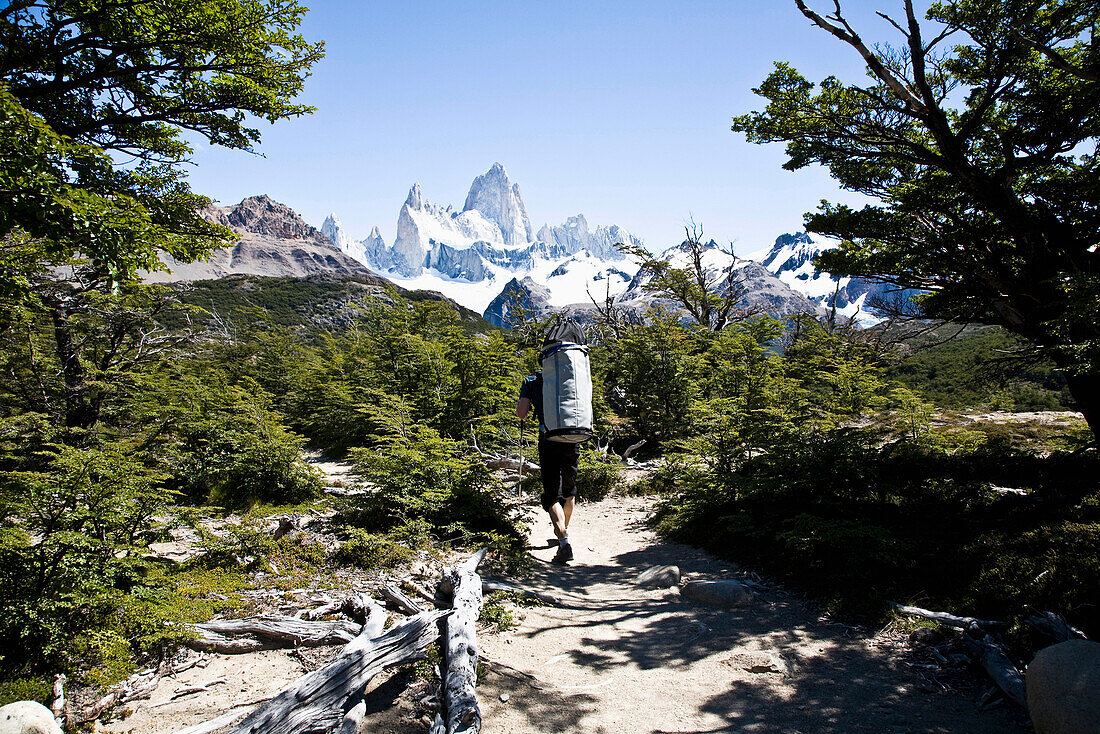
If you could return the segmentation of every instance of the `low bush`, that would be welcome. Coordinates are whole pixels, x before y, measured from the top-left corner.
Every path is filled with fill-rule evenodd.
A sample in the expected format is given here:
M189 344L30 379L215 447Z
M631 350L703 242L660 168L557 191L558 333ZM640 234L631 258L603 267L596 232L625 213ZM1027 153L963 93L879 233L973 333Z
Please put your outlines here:
M582 500L598 502L606 498L620 486L621 463L618 459L602 452L591 450L582 450L578 466L577 488L578 496Z
M469 455L464 444L443 437L431 427L418 426L388 436L375 447L351 449L357 473L376 490L360 497L345 517L350 523L371 532L393 534L411 532L424 536L427 527L438 541L485 546L508 557L521 557L526 536L519 510L506 496L505 490L478 458Z
M368 570L396 567L411 560L415 556L413 551L389 537L368 532L358 528L349 528L347 532L348 537L334 554L334 560L341 565L349 565Z
M723 481L682 466L661 480L678 488L660 502L653 522L661 533L696 544L781 578L825 600L834 611L876 620L886 615L886 600L905 602L919 597L921 604L986 618L1018 619L1026 606L1057 611L1088 631L1100 631L1100 561L1095 550L1100 539L1100 459L1095 452L1036 454L993 437L987 440L906 439L883 443L881 432L846 429L808 437L801 449L760 456ZM1023 490L1023 495L993 490L993 486Z

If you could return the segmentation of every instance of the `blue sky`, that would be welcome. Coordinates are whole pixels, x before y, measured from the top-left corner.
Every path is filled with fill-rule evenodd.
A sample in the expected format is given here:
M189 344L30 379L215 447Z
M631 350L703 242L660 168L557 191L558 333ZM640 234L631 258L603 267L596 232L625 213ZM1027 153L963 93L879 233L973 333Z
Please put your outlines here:
M519 184L534 227L561 223L569 214L584 213L590 224L620 224L658 251L682 239L683 224L692 216L719 242L733 242L741 255L769 244L780 233L797 229L820 199L858 202L858 198L838 190L824 170L784 171L782 146L752 146L730 130L730 117L763 106L750 90L764 79L775 60L788 60L815 81L831 73L855 81L863 69L853 50L808 23L789 0L731 0L664 2L348 2L305 0L311 8L302 30L309 39L326 41L326 58L315 68L301 100L319 108L312 116L262 127L261 157L198 144L191 176L193 187L228 206L251 194L266 193L288 205L317 226L334 210L355 240L378 224L387 242L394 240L398 210L414 180L430 201L461 207L471 181L498 160ZM869 38L890 38L890 29L872 11L897 12L901 0L847 0L846 11Z

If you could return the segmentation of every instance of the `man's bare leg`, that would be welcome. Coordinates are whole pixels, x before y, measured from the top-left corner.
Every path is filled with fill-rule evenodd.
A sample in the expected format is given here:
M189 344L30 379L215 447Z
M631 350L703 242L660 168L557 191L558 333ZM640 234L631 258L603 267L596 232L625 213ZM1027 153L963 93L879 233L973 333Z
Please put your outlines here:
M564 498L562 502L562 507L564 518L564 530L567 530L574 507L574 497L570 496L571 497Z
M560 503L554 503L548 510L553 527L555 535L559 540L567 536L566 530L568 523L568 518L572 511L572 498L568 498L566 506L566 510Z

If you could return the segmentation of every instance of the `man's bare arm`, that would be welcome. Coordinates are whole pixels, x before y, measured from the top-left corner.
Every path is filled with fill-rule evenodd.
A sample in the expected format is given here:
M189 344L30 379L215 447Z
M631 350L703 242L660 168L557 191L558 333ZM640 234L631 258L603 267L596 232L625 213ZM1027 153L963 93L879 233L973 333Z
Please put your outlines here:
M530 411L531 401L529 398L523 397L519 399L516 410L516 416L521 420L525 419Z

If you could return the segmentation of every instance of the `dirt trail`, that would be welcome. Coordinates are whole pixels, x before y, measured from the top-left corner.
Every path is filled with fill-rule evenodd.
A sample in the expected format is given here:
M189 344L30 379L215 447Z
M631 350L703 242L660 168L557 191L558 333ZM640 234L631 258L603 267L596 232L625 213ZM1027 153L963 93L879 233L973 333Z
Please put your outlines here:
M905 638L897 635L870 636L820 618L807 604L777 589L765 589L749 608L726 610L703 607L682 598L677 589L643 590L633 584L636 574L654 565L677 564L687 578L741 578L738 568L693 548L661 541L643 523L650 501L634 498L619 498L578 507L569 531L577 559L567 568L548 564L554 550L546 547L549 524L542 516L533 523L531 551L541 562L530 586L565 599L561 607L521 608L519 629L481 637L482 654L495 664L479 686L486 733L579 732L598 734L681 732L772 732L812 734L854 732L1006 732L1020 729L1019 716L1008 710L978 711L975 689L944 692L904 661Z

